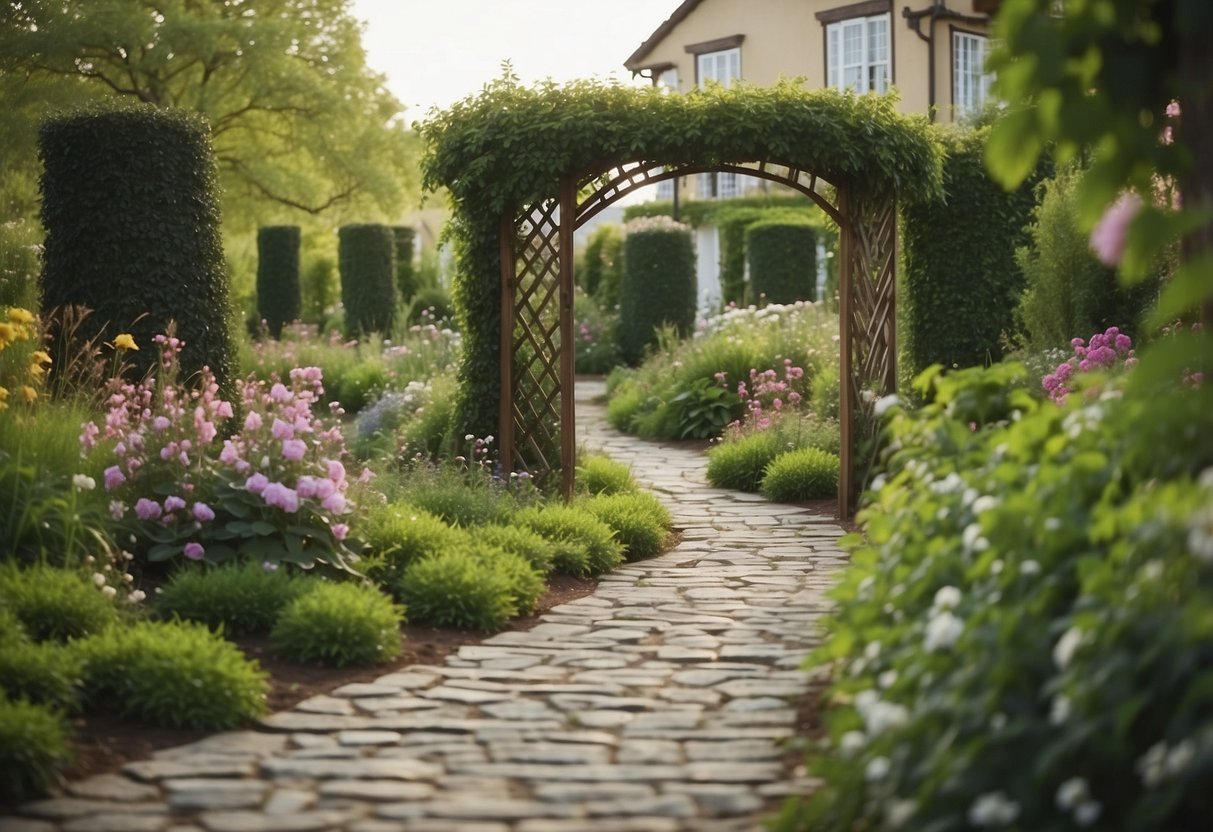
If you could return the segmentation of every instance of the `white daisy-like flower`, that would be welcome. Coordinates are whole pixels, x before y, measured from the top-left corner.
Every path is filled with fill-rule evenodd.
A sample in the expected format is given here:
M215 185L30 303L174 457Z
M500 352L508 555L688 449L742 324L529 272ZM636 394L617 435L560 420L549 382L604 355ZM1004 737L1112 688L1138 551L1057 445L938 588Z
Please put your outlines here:
M1067 780L1059 786L1055 795L1055 802L1058 808L1064 811L1069 812L1089 797L1089 788L1087 780L1081 777L1075 777Z
M929 653L951 648L959 638L964 628L963 622L949 611L944 611L931 618L927 625L923 648Z
M962 595L959 589L953 586L945 586L936 591L934 596L932 609L939 611L954 609L959 605Z
M891 764L887 758L882 756L878 756L869 761L865 768L865 777L868 782L880 782L886 778L891 768Z
M844 733L839 740L839 749L844 756L851 757L860 752L865 746L867 741L864 733L856 730L852 730Z
M970 807L967 813L968 820L972 825L983 828L993 828L1005 826L1013 823L1018 818L1020 811L1019 805L1010 800L1001 790L979 796Z

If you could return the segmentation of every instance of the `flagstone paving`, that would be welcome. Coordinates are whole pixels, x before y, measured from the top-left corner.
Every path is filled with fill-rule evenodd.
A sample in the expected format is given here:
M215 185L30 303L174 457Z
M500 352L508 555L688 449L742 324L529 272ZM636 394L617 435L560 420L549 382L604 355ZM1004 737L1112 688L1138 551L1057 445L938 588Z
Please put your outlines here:
M369 683L351 684L264 719L256 729L214 736L66 787L63 795L23 806L0 823L5 832L306 832L311 829L350 832L727 832L757 829L785 795L808 788L793 746L795 698L809 686L799 661L816 642L818 618L830 607L824 595L845 558L836 544L843 531L830 520L793 507L706 486L702 453L638 441L606 428L602 409L589 401L602 385L578 384L578 441L630 465L637 480L663 498L681 532L679 545L657 558L626 565L604 578L593 594L553 609L528 632L506 632L461 649L441 666L415 666Z

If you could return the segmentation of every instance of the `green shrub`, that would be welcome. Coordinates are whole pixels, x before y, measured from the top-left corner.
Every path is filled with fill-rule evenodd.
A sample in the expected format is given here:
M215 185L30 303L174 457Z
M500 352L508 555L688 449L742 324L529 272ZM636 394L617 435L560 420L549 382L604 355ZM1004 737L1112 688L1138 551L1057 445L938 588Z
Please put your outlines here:
M646 395L635 382L623 382L609 400L607 405L606 416L608 423L617 430L624 431L631 430L635 419L645 405Z
M602 575L610 571L623 561L622 546L615 538L611 528L584 509L576 506L549 504L542 507L532 507L519 511L514 518L514 523L531 529L558 545L555 561L555 571L581 577Z
M709 452L706 474L708 480L713 486L751 492L758 492L766 467L786 448L775 431L762 431L744 435L714 446Z
M767 467L761 482L761 492L769 499L781 502L795 502L837 495L840 469L839 457L834 453L816 448L802 448L779 454Z
M408 421L399 432L401 443L401 456L414 459L418 453L422 459L436 461L454 447L453 422L457 392L457 385L454 378L445 374L434 377L431 381L431 394L426 404L415 412L413 418Z
M359 535L369 549L370 557L365 566L366 574L377 582L389 584L413 562L432 556L460 545L464 539L464 532L449 526L438 517L407 503L392 502L369 508L363 522L359 525Z
M601 454L588 454L583 457L577 471L577 481L580 488L591 495L628 493L637 489L629 467Z
M446 290L439 286L426 286L419 289L412 300L408 322L412 324L440 324L444 322L450 322L453 316L453 307L451 299Z
M472 552L494 570L505 577L508 589L514 609L513 615L528 615L533 612L539 599L547 589L545 574L524 555L506 551L496 546L484 544L473 544Z
M837 364L825 364L819 370L813 381L810 403L810 408L819 418L838 421L841 391L840 380L840 372Z
M755 303L789 303L799 300L816 300L816 230L808 220L772 219L750 224L745 233L745 244L749 266L751 295Z
M259 228L257 237L258 257L256 280L257 304L259 318L265 322L272 337L280 338L283 325L299 319L302 313L302 300L300 278L300 250L301 232L299 226L267 226Z
M186 569L175 573L154 600L154 609L163 617L174 617L202 623L229 636L269 633L281 610L307 589L310 580L283 568L269 572L255 561L236 564L228 564L208 569Z
M331 396L349 413L356 413L369 405L389 383L389 372L380 360L364 360L337 376L331 383Z
M348 583L333 583L316 581L308 590L289 603L282 612L272 630L271 641L278 654L293 661L309 663L313 662L341 667L352 664L372 664L385 662L399 655L401 648L400 628L404 618L404 609L396 605L385 595L372 587Z
M406 303L410 301L420 288L414 264L414 249L416 233L412 227L406 226L391 226L394 239L397 295L400 300Z
M41 230L34 220L20 218L12 218L0 223L0 307L19 307L31 310L38 306L38 277L41 267Z
M620 363L619 349L617 340L618 316L612 308L604 307L594 298L578 290L574 296L575 346L575 373L580 374L605 374Z
M467 546L444 551L416 562L407 569L393 587L407 605L411 621L416 624L491 632L500 629L518 610L514 595L512 577L476 555Z
M337 301L339 294L336 263L330 256L315 256L308 261L301 271L301 288L302 318L309 323L320 324L325 321L331 308ZM324 378L329 379L335 377L326 372Z
M14 612L29 637L37 641L79 638L105 631L117 618L116 607L88 579L78 572L45 566L34 566L21 570L10 564L0 567L0 601Z
M490 487L487 482L479 479L470 481L464 473L448 468L440 468L436 470L417 470L405 486L404 496L408 502L440 518L449 524L466 528L505 520L512 512L512 505L508 493Z
M396 289L395 238L389 226L376 224L353 224L340 227L338 234L338 256L342 301L344 306L346 334L353 337L371 333L387 333L391 331L396 305Z
M656 331L662 324L671 324L683 336L689 333L694 322L697 299L695 257L691 236L687 227L669 220L637 220L629 225L624 243L624 270L620 288L619 346L623 359L632 365L641 362L647 348L656 343Z
M636 491L631 493L603 494L583 500L578 505L610 527L623 547L627 560L632 561L653 556L661 552L668 539L672 521L668 509L654 496L647 492Z
M737 419L742 407L742 401L736 393L712 379L696 378L669 399L663 412L649 431L660 436L675 433L679 439L709 439L720 435L726 426Z
M553 571L558 548L555 544L529 528L515 525L497 525L489 524L475 527L469 530L472 540L485 545L495 547L505 552L523 557L535 569L545 575Z
M75 643L74 647L83 658L84 698L87 709L110 711L161 727L220 731L241 726L266 711L267 678L256 663L245 658L238 648L196 622L168 622L140 622L127 627L113 627L103 633Z
M10 700L22 699L49 706L61 711L73 711L77 709L80 697L79 685L82 663L76 652L70 647L50 642L41 644L25 641L15 641L4 645L0 652L0 691Z
M586 293L608 309L613 308L619 301L619 288L622 270L623 236L619 225L605 224L596 228L590 235L585 244L583 266L577 273L580 285Z
M1024 230L1034 203L1034 180L1007 194L986 172L984 154L989 127L976 130L941 130L939 134L949 153L943 169L946 196L939 202L916 202L903 205L904 292L898 333L913 373L933 364L968 366L988 363L1001 358L1003 335L1014 328L1013 314L1024 280L1014 262L1014 250L1026 242Z
M155 365L158 356L151 339L174 322L184 347L179 358L186 378L209 366L228 399L235 371L227 270L223 255L215 165L207 122L195 114L146 105L113 111L84 112L48 120L40 129L40 151L44 166L42 181L42 218L46 233L41 297L44 311L78 304L94 311L75 333L80 340L98 336L106 340L127 331L143 349L125 354L137 378ZM51 350L57 362L73 353L62 343Z
M0 770L6 774L0 780L0 804L16 804L45 794L72 759L69 726L62 715L46 707L21 701L8 701L0 696Z

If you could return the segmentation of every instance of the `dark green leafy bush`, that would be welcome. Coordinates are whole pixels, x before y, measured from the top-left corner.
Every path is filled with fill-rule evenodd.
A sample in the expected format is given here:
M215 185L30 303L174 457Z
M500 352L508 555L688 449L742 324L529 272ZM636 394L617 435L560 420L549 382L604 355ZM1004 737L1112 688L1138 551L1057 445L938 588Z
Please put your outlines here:
M331 382L331 394L334 400L339 402L348 413L357 413L365 408L378 397L379 393L386 388L389 382L388 369L379 361L362 361L344 372Z
M279 338L283 326L300 318L302 313L302 299L300 279L300 254L301 232L299 226L267 226L258 229L257 241L258 249L258 262L256 280L258 315L266 324L272 337Z
M339 296L339 290L336 264L330 256L318 255L309 259L303 267L301 276L302 318L310 323L319 324L325 321L330 312L330 307L335 304ZM332 377L326 371L326 378Z
M266 676L257 663L246 659L237 647L195 622L140 622L127 627L117 627L73 644L83 659L84 696L86 709L119 713L156 726L217 731L236 728L265 712L267 687Z
M404 619L404 609L392 603L391 599L373 587L355 584L314 581L308 590L285 606L272 630L271 640L277 654L294 661L338 666L384 663L400 654L401 647L400 627Z
M0 650L0 692L10 700L25 700L52 707L61 711L75 711L79 705L81 660L72 648L51 642L39 644L27 641L6 643Z
M230 395L235 363L231 334L228 278L222 248L215 168L207 123L195 114L146 105L114 111L85 112L48 120L40 130L40 154L45 167L42 179L42 217L46 232L42 293L44 311L79 304L94 311L76 332L79 339L100 335L105 341L128 331L144 349L124 355L138 377L156 363L157 352L150 348L153 335L165 332L171 321L184 344L180 359L186 378L208 365L223 390ZM51 351L58 362L72 353L64 344Z
M806 220L773 219L752 223L745 231L745 243L750 275L750 292L752 301L761 305L768 303L791 303L798 300L816 300L816 250L817 236L813 224Z
M339 244L338 256L342 301L344 306L346 334L352 337L373 333L387 333L391 331L396 305L396 283L395 238L390 226L376 224L354 224L341 227L338 232Z
M767 466L761 482L761 493L769 499L781 502L793 502L835 496L838 492L838 482L840 471L840 460L836 454L817 448L802 448L781 453Z
M514 523L531 529L559 546L555 561L555 571L580 577L595 576L609 572L623 561L623 550L612 529L583 508L567 505L549 504L542 507L531 507L518 512L514 518Z
M577 484L583 490L592 495L625 493L635 491L637 487L632 477L629 467L602 454L588 454L583 457L577 471Z
M412 299L408 321L411 324L440 324L444 322L449 322L453 315L454 311L451 299L446 290L439 286L424 286L419 289Z
M623 360L635 365L643 359L646 348L656 343L658 329L664 324L672 325L682 335L688 334L694 322L697 299L695 256L689 229L672 221L655 219L639 220L629 225L624 243L624 270L620 288L619 346Z
M678 438L709 439L720 435L726 426L735 420L737 411L741 409L741 400L736 393L710 379L697 378L669 400L663 419L668 421L678 433Z
M71 762L70 731L65 717L46 707L21 701L9 701L0 696L0 770L6 774L0 778L0 804L16 804L44 794L56 781L60 772Z
M79 572L45 566L34 566L21 570L9 564L0 568L0 602L14 612L29 637L37 641L79 638L102 632L115 622L117 615L116 607L98 588Z
M786 448L775 431L764 431L743 435L712 447L708 454L707 477L709 482L716 487L752 492L758 492L766 467Z
M500 629L519 610L513 592L514 583L511 576L475 554L466 547L445 551L417 562L410 566L394 588L407 605L411 621L418 624L490 632Z
M487 546L495 547L505 552L523 557L536 570L544 575L553 571L558 546L531 529L515 525L489 525L475 526L468 531L472 540Z
M414 249L416 233L412 227L406 226L391 226L395 249L396 283L397 295L400 300L407 303L414 297L420 287L414 263Z
M583 500L579 505L611 528L622 545L627 560L632 561L653 556L661 552L668 540L672 521L668 509L654 496L647 492L636 491L631 493L603 494Z
M268 572L260 563L246 562L238 564L226 564L210 569L188 569L177 572L155 597L154 607L161 616L200 622L229 636L269 633L282 609L307 589L310 579L283 568Z

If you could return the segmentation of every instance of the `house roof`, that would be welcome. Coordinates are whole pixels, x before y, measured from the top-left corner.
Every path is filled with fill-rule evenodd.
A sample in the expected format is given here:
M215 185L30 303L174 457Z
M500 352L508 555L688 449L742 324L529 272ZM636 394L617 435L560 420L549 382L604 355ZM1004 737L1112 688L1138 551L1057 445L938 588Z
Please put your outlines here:
M630 72L637 73L644 69L653 68L643 62L647 57L660 42L702 2L702 0L684 0L674 11L633 53L623 64Z

